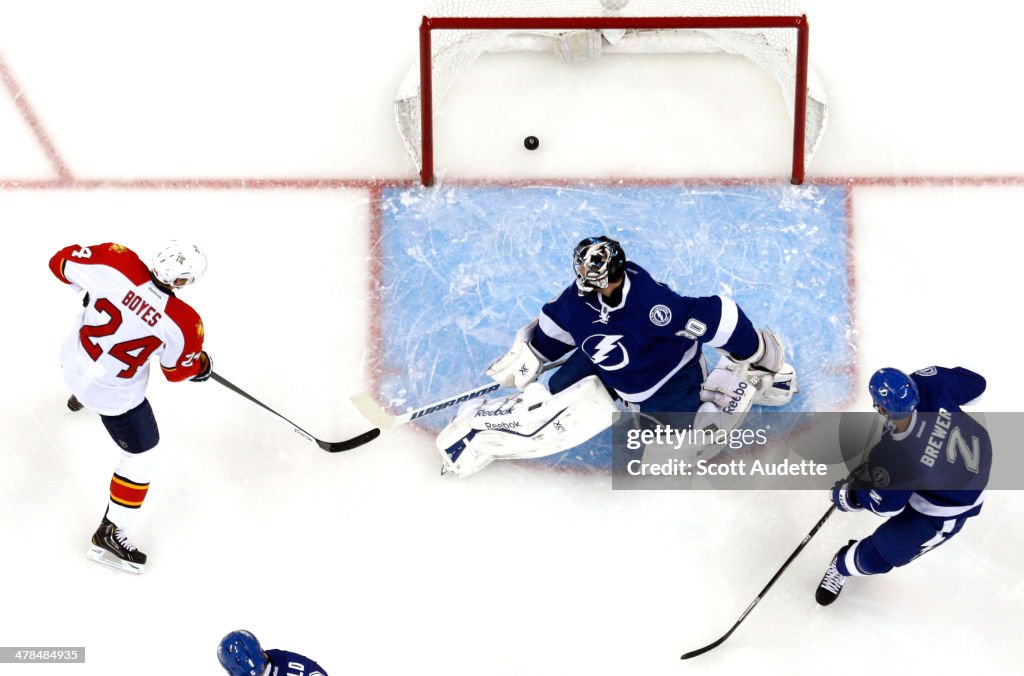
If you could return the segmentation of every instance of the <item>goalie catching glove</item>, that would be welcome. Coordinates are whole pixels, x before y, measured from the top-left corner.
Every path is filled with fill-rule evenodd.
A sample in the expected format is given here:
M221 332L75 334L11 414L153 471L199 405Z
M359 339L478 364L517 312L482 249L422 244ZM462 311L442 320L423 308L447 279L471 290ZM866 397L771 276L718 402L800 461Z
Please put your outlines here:
M475 473L496 459L515 459L544 457L577 446L610 426L618 410L607 390L596 376L589 376L553 396L541 383L530 383L522 392L502 399L465 402L456 417L439 435L436 442L443 464L442 473L450 472L461 477Z
M487 369L486 373L503 387L514 387L522 389L528 384L534 381L540 372L542 364L542 359L533 349L530 345L534 330L539 322L535 320L518 331L511 349L502 357L497 360Z

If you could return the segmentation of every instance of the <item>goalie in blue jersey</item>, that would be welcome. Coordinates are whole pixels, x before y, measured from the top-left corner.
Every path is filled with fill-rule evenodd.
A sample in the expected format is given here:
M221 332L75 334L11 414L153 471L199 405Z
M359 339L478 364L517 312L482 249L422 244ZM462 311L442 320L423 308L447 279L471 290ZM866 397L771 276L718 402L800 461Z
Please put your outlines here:
M881 574L908 563L948 541L962 529L968 519L981 513L992 460L992 447L988 432L977 420L959 408L980 396L986 388L985 378L964 368L947 368L931 366L908 375L894 368L883 368L873 375L868 385L876 410L888 419L882 438L869 452L867 466L833 488L830 497L839 510L846 512L868 510L887 519L871 535L842 547L833 558L815 594L820 605L833 604L849 578Z
M687 297L676 293L626 256L618 241L602 236L585 239L574 248L572 259L575 281L541 309L538 318L519 331L511 349L486 370L501 386L522 388L522 392L503 399L467 402L436 441L446 470L465 477L496 459L541 457L574 447L611 425L618 401L629 410L650 414L669 412L697 412L694 426L736 427L752 404L781 406L789 402L796 389L795 370L785 362L783 341L771 330L757 330L736 303L725 296ZM572 352L550 379L548 388L535 381L545 365ZM702 351L704 345L718 349L724 356L709 376Z

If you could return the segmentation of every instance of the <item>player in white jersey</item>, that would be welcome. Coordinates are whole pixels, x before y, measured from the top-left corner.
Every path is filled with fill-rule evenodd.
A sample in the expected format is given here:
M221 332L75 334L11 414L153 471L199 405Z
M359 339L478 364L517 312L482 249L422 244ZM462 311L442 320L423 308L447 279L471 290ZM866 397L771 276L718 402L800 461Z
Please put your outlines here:
M98 413L108 432L122 452L111 480L107 510L87 552L91 560L134 573L143 572L147 557L130 542L126 534L146 496L153 467L153 449L159 441L159 432L151 406L145 396L149 375L149 358L157 355L166 378L173 382L185 380L204 381L212 374L212 361L203 349L204 329L199 314L175 295L175 291L196 281L206 271L207 259L194 245L171 242L157 253L149 267L129 248L111 242L90 246L71 245L58 251L48 263L53 275L79 292L85 290L84 308L60 352L65 382L72 393L67 405L74 412L86 408Z

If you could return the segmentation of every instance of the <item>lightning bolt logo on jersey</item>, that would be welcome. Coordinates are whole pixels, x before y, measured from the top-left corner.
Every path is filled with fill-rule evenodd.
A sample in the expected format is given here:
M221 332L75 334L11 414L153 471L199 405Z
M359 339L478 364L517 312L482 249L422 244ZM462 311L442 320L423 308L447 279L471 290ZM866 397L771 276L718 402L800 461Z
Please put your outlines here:
M624 401L638 403L645 401L684 368L697 367L701 364L701 345L719 347L740 358L746 358L758 350L759 338L750 321L732 300L721 296L687 297L678 295L667 286L656 281L639 265L628 261L619 302L613 306L597 291L581 295L574 283L554 299L543 306L530 345L547 360L556 360L577 346L596 366L603 382L614 390Z
M587 354L593 363L606 371L612 371L624 368L630 364L629 355L624 345L620 343L623 336L619 335L613 335L595 334L587 338L580 347Z

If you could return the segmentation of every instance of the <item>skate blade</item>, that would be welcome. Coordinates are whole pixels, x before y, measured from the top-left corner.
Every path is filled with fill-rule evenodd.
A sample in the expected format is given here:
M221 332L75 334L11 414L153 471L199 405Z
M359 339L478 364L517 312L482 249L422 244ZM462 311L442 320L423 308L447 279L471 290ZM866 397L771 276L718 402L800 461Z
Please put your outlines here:
M106 550L96 546L92 546L87 552L87 558L101 564L119 570L135 574L142 574L145 568L145 564L138 564L123 560L115 556Z

